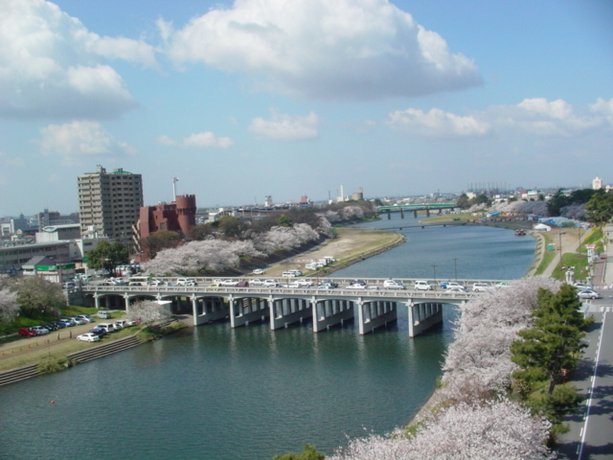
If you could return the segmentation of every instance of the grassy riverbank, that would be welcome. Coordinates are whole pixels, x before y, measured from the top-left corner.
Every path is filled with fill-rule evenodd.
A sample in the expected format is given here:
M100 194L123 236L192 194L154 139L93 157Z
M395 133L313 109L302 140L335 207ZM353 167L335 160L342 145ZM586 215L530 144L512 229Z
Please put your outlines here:
M327 240L323 243L305 252L274 264L267 268L265 276L278 277L284 271L292 269L299 269L304 272L306 276L326 276L340 269L385 251L405 242L404 236L398 233L380 230L363 229L352 227L340 227L335 229L337 238ZM321 259L326 256L335 257L336 262L316 271L309 271L304 269L304 264Z

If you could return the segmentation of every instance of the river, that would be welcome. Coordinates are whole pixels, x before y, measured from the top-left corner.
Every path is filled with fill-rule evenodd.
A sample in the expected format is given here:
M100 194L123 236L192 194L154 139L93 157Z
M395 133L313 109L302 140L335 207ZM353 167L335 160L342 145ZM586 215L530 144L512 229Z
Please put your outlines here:
M408 339L406 312L400 309L398 324L361 338L352 325L314 335L307 325L271 332L265 324L231 330L227 324L203 325L107 358L77 366L67 371L4 387L0 392L0 458L19 458L244 459L268 459L287 450L301 450L306 442L327 453L346 442L346 436L358 436L370 432L383 433L406 423L429 397L440 374L440 361L452 336L450 322L456 311L446 306L444 326L414 339ZM522 277L532 262L535 245L533 238L516 238L510 230L474 226L413 228L403 230L407 243L334 274L339 276L372 277L479 278L509 279ZM363 225L378 228L416 224L412 216L402 220L397 216Z

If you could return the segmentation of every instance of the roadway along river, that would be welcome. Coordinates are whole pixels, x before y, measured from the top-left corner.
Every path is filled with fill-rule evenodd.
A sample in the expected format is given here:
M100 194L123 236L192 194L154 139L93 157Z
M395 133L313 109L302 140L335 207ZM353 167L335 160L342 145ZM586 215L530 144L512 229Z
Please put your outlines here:
M455 311L446 306L446 324L440 329L411 340L407 337L406 311L400 310L398 325L361 338L351 325L313 336L309 326L270 332L265 324L231 330L227 324L204 325L122 353L75 367L67 371L4 387L0 392L0 458L28 458L267 459L286 450L300 450L305 443L313 443L326 454L345 442L345 435L357 436L369 431L383 433L407 422L428 398L440 373L440 362L451 337L449 322ZM512 231L483 227L437 227L404 230L408 243L337 273L341 276L370 277L421 277L454 278L456 270L458 278L520 278L532 263L535 243L531 237L515 237ZM402 220L395 214L392 219L366 224L372 228L415 223L412 217Z

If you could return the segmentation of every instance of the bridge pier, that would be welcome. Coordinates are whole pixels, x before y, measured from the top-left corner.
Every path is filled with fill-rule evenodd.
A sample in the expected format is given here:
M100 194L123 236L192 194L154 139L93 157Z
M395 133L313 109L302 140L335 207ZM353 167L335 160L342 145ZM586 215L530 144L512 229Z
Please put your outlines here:
M388 301L378 301L364 302L358 301L356 307L358 310L358 326L360 335L364 335L380 327L384 327L389 323L397 320L397 311L396 302Z
M225 319L228 315L228 309L224 304L222 299L218 297L196 299L197 298L194 294L191 298L193 315L193 325L197 326L204 323L208 323L223 319Z
M314 296L310 301L311 303L313 322L313 332L319 332L323 330L328 330L330 327L338 324L343 325L345 320L353 318L354 316L353 302L348 300L331 299L319 300L319 302Z
M308 301L300 298L287 298L275 299L271 296L268 300L270 321L270 329L274 330L282 328L286 328L291 324L298 322L302 323L304 319L312 317L312 310Z
M256 298L241 298L235 299L233 295L229 295L228 298L231 327L234 328L242 326L248 326L250 322L266 320L270 313L267 305L267 300Z
M412 302L407 303L408 311L408 319L409 337L414 337L422 333L426 330L438 324L442 323L443 319L442 310L442 304L438 303L425 303L415 304Z

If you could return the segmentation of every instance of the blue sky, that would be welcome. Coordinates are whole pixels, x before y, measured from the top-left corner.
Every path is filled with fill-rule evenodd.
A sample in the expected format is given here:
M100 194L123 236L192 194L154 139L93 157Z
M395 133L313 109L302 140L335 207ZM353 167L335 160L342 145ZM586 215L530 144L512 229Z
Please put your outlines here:
M589 186L596 175L613 184L613 3L605 0L492 2L488 1L280 0L204 1L85 1L0 0L0 215L31 214L47 208L64 212L77 211L76 177L102 163L108 170L119 167L142 174L146 204L172 200L172 176L179 177L178 193L196 193L199 207L260 203L270 194L275 202L296 201L303 194L316 201L337 195L341 184L347 194L362 188L366 196L399 196L436 192L460 192L475 183L495 183L526 187Z

